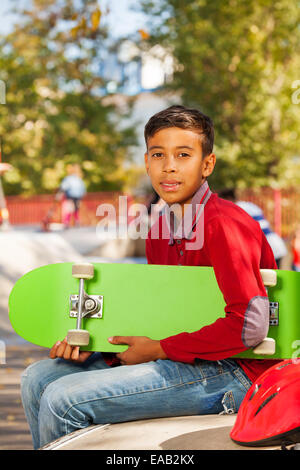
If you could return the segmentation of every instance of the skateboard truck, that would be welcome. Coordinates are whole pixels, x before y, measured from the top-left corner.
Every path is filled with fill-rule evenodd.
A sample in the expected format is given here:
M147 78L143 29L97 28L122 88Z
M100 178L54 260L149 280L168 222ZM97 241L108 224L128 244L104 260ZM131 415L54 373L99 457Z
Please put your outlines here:
M87 346L89 343L89 332L81 328L82 320L84 317L95 318L102 318L102 309L103 297L98 295L88 295L84 290L84 280L93 278L94 274L94 266L89 263L82 263L72 265L72 276L79 279L79 295L70 295L70 317L77 317L76 329L69 330L67 336L67 343L72 346Z
M254 348L253 351L255 354L264 355L271 355L275 354L276 344L273 338L266 337L263 341ZM268 291L267 287L274 287L277 283L277 276L276 271L268 269L261 269L260 272L266 291ZM270 315L269 324L274 326L278 326L278 318L279 306L278 302L269 302L269 307Z
M86 317L89 318L102 318L102 309L103 297L100 295L87 295L84 291L83 300L83 305L82 318ZM74 318L78 318L79 295L70 295L70 317Z

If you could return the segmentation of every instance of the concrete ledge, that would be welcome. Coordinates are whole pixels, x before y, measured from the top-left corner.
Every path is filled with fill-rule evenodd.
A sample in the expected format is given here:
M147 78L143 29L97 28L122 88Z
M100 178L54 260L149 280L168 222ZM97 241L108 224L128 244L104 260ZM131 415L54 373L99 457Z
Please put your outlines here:
M85 429L74 432L43 447L42 450L167 450L251 450L274 449L280 446L260 447L249 447L241 446L233 442L229 435L236 419L236 414L229 415L209 415L162 418L113 424L91 426Z

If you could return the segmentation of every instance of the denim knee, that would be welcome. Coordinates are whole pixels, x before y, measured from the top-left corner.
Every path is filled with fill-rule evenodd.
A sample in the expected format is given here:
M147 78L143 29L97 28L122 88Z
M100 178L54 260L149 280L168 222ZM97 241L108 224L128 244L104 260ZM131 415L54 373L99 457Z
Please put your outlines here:
M47 415L49 412L59 416L64 415L67 409L64 405L64 400L65 402L66 395L65 391L60 389L55 382L48 385L48 386L45 390L41 399L40 406L40 412L41 414L45 413Z
M45 360L37 362L36 362L30 365L22 372L21 377L21 387L25 386L23 385L29 386L34 385L34 387L36 387L36 383L39 379L40 377L40 373L41 363L43 363L47 361Z
M58 380L48 385L41 398L40 405L40 415L45 424L50 423L54 418L54 421L58 419L64 422L64 426L72 426L72 422L75 426L74 429L70 428L69 432L76 428L86 427L91 421L86 413L81 410L81 404L84 408L84 399L83 403L77 402L72 395L72 389L71 382L68 387L68 381L59 378ZM45 420L44 417L48 417L49 418Z
M47 359L34 363L30 365L25 369L21 375L21 393L24 400L31 400L35 398L39 400L44 390L47 385L47 381L44 380L44 372L47 367L47 362L50 360Z

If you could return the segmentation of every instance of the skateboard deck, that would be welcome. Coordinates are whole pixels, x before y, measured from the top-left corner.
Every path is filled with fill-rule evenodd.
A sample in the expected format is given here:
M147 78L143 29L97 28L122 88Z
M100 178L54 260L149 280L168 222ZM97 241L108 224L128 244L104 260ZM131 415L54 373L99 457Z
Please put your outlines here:
M87 346L81 346L81 350L109 352L120 352L126 350L127 346L110 344L106 338L113 336L146 336L157 340L183 332L193 332L213 322L224 314L225 302L216 281L213 268L208 267L102 263L95 263L93 277L84 281L84 296L91 304L93 295L98 304L98 311L93 310L82 318L82 327L89 332L89 341ZM59 263L41 267L27 273L18 280L11 292L9 300L9 318L16 333L31 343L50 348L59 340L65 338L69 330L77 329L77 311L80 280L72 275L72 263ZM300 305L300 273L277 270L277 286L267 288L271 309L271 324L268 336L275 339L276 345L275 354L267 357L283 359L293 357L296 348L300 349L300 323L299 319ZM251 349L237 356L258 359L267 356L255 354Z

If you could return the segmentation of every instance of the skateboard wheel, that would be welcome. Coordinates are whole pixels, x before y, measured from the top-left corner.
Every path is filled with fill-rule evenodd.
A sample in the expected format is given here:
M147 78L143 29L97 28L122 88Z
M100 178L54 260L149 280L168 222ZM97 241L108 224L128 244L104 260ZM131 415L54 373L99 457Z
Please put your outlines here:
M276 344L274 339L272 338L266 338L259 344L253 350L253 351L255 354L266 355L271 355L275 354Z
M267 286L271 287L276 285L277 283L277 275L276 271L269 269L261 269L260 271L264 285Z
M72 329L74 330L69 330L67 336L67 343L72 346L87 346L89 343L89 332L86 330L76 329Z
M86 279L90 279L93 278L94 274L94 268L93 264L89 263L81 263L77 264L73 264L72 269L72 276L76 278Z

